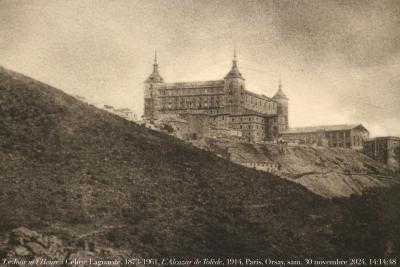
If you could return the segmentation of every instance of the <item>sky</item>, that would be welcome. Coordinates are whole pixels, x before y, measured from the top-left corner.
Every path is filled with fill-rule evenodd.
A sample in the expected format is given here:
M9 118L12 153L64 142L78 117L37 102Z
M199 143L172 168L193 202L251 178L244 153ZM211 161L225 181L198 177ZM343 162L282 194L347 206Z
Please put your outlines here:
M377 0L337 1L330 0L286 1L184 0L157 1L153 0L0 0L0 65L27 75L56 87L70 94L83 96L91 103L130 108L140 116L143 112L143 82L151 72L156 48L160 73L166 82L222 79L230 69L235 45L237 49L239 69L246 80L246 89L272 97L277 90L280 77L284 92L289 98L289 122L291 127L332 124L361 123L369 129L372 136L400 134L400 1Z

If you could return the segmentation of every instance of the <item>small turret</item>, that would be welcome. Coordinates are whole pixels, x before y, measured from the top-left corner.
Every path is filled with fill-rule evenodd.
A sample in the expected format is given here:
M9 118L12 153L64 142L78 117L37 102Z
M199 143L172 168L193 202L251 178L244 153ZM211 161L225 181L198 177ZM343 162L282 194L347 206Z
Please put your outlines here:
M279 131L284 131L288 129L289 128L288 113L288 100L287 96L283 93L281 81L280 79L277 93L271 98L276 101L278 103L278 107L277 112L278 117Z
M272 99L278 101L278 102L284 100L288 100L287 96L283 93L281 81L281 80L280 78L279 83L278 90L276 94L272 97Z
M144 113L143 118L147 120L152 121L156 119L157 117L157 112L159 104L158 97L158 93L157 84L165 82L161 76L158 71L157 54L155 50L155 55L152 74L145 80L144 85Z

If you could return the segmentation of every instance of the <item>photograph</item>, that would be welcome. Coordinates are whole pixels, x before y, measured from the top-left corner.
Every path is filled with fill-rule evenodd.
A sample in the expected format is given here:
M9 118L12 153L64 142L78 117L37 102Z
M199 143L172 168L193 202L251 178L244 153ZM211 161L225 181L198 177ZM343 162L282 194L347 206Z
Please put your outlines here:
M0 0L0 267L18 267L181 266L272 266L400 266L400 0Z

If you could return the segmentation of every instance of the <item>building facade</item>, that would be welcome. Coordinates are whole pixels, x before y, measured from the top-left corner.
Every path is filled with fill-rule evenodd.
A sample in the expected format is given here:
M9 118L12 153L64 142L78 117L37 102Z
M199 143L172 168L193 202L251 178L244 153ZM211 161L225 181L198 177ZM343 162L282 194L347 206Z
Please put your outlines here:
M292 128L288 130L284 131L280 133L280 137L287 142L292 143L311 145L325 146L332 147L338 147L349 148L359 150L363 150L363 142L368 139L369 135L369 131L361 124L351 124L349 125L337 125L321 126L298 128Z
M177 117L187 120L188 124L187 133L188 138L198 138L205 137L220 133L232 134L244 141L257 142L276 139L280 132L287 130L289 126L288 119L288 99L283 92L281 82L275 96L271 98L247 90L245 80L239 71L235 52L231 69L225 77L220 80L170 83L165 83L158 70L157 57L155 60L152 73L145 82L144 89L144 112L143 119L152 122L166 118Z
M387 165L391 168L396 170L400 170L400 137L386 136L388 137L378 137L365 141L363 150L365 154L374 159L378 161Z

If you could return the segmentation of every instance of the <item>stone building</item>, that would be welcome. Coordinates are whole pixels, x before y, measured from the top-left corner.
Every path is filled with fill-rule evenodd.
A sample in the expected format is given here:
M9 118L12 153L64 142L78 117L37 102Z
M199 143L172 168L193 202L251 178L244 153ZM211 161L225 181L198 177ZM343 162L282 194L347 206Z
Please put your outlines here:
M365 154L374 159L385 164L389 167L393 169L400 170L400 137L386 136L388 137L378 137L365 141L363 146L363 150Z
M280 133L280 137L287 142L292 143L323 146L335 147L339 147L350 148L360 150L363 148L363 141L367 140L369 136L369 132L363 125L359 124L352 124L348 125L339 125L319 126L299 128L292 128L287 130Z
M192 138L199 138L209 136L218 132L230 133L241 138L242 141L257 142L276 139L280 132L288 129L288 99L283 92L281 82L275 96L271 98L247 90L244 78L238 68L235 51L231 69L223 79L217 80L188 82L166 83L159 73L156 56L152 73L145 82L144 95L144 120L152 122L168 117L174 116L188 120L188 136Z

